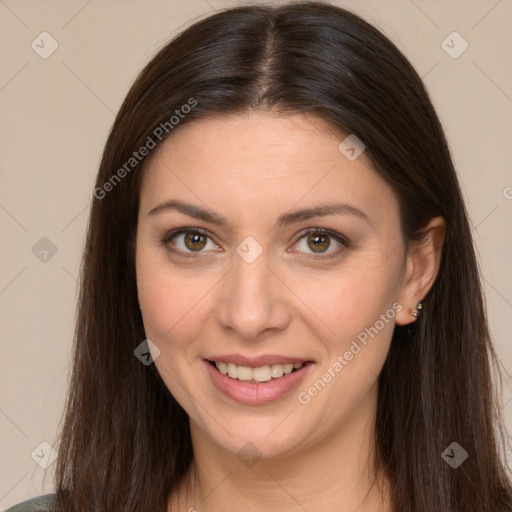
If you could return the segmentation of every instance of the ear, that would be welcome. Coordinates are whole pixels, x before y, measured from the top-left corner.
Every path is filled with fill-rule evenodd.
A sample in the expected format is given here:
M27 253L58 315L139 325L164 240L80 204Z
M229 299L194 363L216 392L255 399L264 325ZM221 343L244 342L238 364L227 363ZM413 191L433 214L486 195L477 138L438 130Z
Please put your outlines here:
M412 313L416 312L416 307L427 294L433 285L438 274L441 261L441 256L445 233L445 220L441 217L433 217L424 229L421 239L410 243L406 260L406 266L400 287L398 301L404 307L396 314L395 321L396 325L408 325L416 320Z

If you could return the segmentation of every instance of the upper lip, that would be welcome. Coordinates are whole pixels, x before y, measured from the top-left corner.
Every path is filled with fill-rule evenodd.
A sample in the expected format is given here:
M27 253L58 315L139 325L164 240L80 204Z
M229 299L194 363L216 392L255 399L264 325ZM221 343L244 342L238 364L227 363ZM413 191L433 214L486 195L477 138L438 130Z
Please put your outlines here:
M310 361L310 359L279 355L263 355L255 357L249 357L239 354L227 354L225 355L212 356L208 358L209 361L231 363L239 366L243 366L255 368L257 367L276 364L299 363L304 363Z

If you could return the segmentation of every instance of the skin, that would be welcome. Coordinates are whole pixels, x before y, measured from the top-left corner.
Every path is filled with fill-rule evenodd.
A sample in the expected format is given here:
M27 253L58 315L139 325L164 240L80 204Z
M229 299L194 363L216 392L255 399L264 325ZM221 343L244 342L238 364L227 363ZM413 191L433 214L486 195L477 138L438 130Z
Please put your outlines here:
M136 264L138 294L146 335L161 351L154 362L166 385L189 415L195 460L185 483L169 498L169 510L228 511L286 511L321 510L342 512L392 510L387 474L372 474L378 377L388 353L394 324L404 325L416 321L411 312L432 286L438 271L444 231L444 220L435 217L427 226L423 243L407 243L400 230L398 203L392 190L370 166L364 154L352 162L337 149L344 137L334 132L324 121L308 114L282 116L256 112L195 121L181 127L154 152L142 183L137 233ZM267 405L242 405L226 397L213 386L203 360L213 354L277 354L315 361L306 376L291 393ZM306 392L350 347L359 334L391 310L394 316L362 348L306 405L298 401L298 392ZM329 202L344 202L366 213L369 221L348 213L311 218L280 227L275 222L280 215ZM218 225L169 209L148 216L150 209L172 198L214 211L227 219L229 227ZM347 248L329 236L320 253L302 232L319 228L332 229L351 241ZM185 234L177 235L165 246L160 241L170 229L196 227L209 232L207 239L185 243ZM250 235L263 250L251 264L240 257L235 248ZM250 468L236 455L249 442L260 458ZM199 257L189 258L168 252L170 247ZM308 256L335 255L323 260L307 260Z

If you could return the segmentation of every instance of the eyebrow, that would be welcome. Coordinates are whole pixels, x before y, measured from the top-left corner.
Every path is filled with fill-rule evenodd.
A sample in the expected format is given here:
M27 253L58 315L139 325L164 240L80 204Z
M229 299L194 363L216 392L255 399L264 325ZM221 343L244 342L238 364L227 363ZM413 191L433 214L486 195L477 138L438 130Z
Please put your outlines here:
M325 203L316 206L299 210L281 215L276 221L276 225L280 227L317 217L321 217L331 215L351 215L360 218L372 226L372 222L366 213L359 209L351 205L344 203ZM156 214L165 211L174 210L194 218L199 219L214 224L224 226L231 229L228 221L222 215L186 202L170 199L154 207L148 212L148 216Z

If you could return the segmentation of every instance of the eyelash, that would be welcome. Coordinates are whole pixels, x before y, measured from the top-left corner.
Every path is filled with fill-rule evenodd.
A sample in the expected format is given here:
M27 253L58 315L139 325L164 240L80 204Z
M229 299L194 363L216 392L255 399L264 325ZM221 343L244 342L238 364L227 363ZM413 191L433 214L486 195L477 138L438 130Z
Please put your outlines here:
M311 228L301 232L298 236L297 240L294 245L304 238L311 234L327 235L341 244L342 246L332 252L325 255L320 255L308 254L304 257L308 260L327 260L336 257L343 249L352 247L351 243L347 238L333 230L322 228ZM172 253L183 257L192 258L196 258L201 257L201 251L194 253L190 253L172 248L168 245L172 238L181 234L198 234L211 239L213 238L205 231L201 229L191 227L193 228L180 228L167 232L160 242L162 246L166 246L167 250Z

